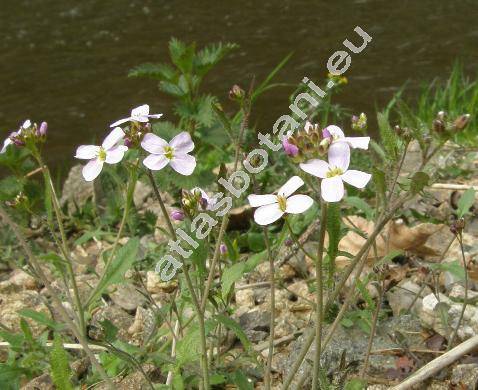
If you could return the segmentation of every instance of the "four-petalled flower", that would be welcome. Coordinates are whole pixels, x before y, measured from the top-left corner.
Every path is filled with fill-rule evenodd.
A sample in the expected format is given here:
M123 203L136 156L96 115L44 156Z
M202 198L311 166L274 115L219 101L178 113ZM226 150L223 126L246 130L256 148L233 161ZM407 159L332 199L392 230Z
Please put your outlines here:
M91 145L83 145L78 147L74 158L91 160L83 167L82 174L86 181L93 181L101 172L104 163L113 164L120 162L123 158L125 153L128 149L125 145L121 145L121 142L125 134L121 128L117 127L110 132L103 142L101 146Z
M23 130L30 128L32 124L30 120L26 120L19 129L18 131L14 132L13 132L6 138L0 151L0 155L1 154L5 153L8 146L15 143L15 138L20 135L22 134Z
M277 195L273 194L261 195L252 194L248 196L248 201L252 207L258 207L254 214L254 220L260 225L267 225L276 221L285 214L299 214L304 212L311 207L313 203L313 199L306 195L300 195L300 194L291 196L294 192L304 184L303 180L297 176L293 176L277 191Z
M149 114L150 109L149 105L145 104L135 108L131 112L131 116L126 118L121 119L117 121L110 125L110 127L115 127L127 122L138 122L145 123L149 122L149 119L156 119L160 118L163 114Z
M196 158L188 154L194 149L194 144L188 132L181 132L174 137L169 143L155 134L151 133L146 134L142 140L141 145L145 150L151 154L144 159L143 162L146 167L152 170L159 170L170 164L175 171L183 175L187 176L192 174L196 166Z
M323 131L323 138L330 138L332 143L330 147L333 148L335 147L333 146L339 143L344 143L353 148L363 149L367 150L370 141L370 137L346 137L344 133L338 126L334 125L328 125Z
M344 181L349 184L360 189L365 187L371 178L370 174L361 171L348 169L350 161L350 146L345 142L337 142L334 148L330 147L328 154L328 162L318 159L314 159L300 165L301 169L310 174L322 179L321 184L321 196L327 202L338 202L344 197Z

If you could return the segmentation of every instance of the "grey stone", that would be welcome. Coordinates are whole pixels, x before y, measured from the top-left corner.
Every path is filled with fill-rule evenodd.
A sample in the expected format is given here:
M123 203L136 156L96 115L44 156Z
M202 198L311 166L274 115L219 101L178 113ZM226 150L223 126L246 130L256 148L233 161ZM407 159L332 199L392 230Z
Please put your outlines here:
M458 386L462 385L466 386L465 389L474 390L478 384L478 364L460 364L454 367L452 372L451 383Z

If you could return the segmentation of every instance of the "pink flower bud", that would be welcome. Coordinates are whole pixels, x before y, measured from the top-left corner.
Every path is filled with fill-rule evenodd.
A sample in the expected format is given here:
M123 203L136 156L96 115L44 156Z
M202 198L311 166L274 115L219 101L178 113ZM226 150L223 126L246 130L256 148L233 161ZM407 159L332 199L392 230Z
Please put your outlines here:
M124 145L129 148L133 147L132 146L132 142L130 138L126 137L125 139L124 137Z
M46 136L48 127L47 122L43 121L37 131L37 135L40 136Z
M25 145L24 141L20 138L20 134L17 132L12 132L9 137L14 144L19 147L23 146Z
M286 138L284 138L282 143L285 152L288 156L293 157L297 156L299 152L299 148L295 145L289 142L290 141Z
M327 128L325 128L322 130L322 134L323 138L332 138L332 136L330 132Z
M227 253L227 246L223 243L221 243L219 249L221 254L223 254L223 255Z
M172 220L177 221L183 221L185 216L183 211L181 210L173 210L170 215Z

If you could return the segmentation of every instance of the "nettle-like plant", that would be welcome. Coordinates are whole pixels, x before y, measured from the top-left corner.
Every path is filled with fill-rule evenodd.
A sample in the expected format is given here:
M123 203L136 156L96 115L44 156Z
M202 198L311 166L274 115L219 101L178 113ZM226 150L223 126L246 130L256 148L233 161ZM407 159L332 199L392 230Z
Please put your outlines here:
M287 58L257 87L252 79L247 92L235 85L229 95L236 105L235 113L225 113L216 97L200 93L200 83L208 73L235 45L213 45L196 53L195 46L172 40L170 44L171 65L141 65L130 74L158 79L161 90L174 97L178 121L165 122L161 114L151 114L148 104L134 108L129 116L114 122L101 145L82 145L77 148L75 158L86 161L81 173L86 181L101 180L102 176L112 175L122 194L120 223L106 229L99 216L88 221L90 228L77 240L76 244L108 234L110 243L98 256L104 266L86 299L80 296L71 247L76 231L68 228L73 217L62 208L49 170L42 159L42 148L47 136L47 125L27 121L6 139L1 152L13 168L32 159L43 176L44 184L31 186L44 194L43 206L29 201L29 176L22 175L20 192L1 192L3 202L0 206L0 218L25 256L16 266L23 265L47 290L54 320L34 312L25 312L25 316L47 326L55 335L50 356L53 378L58 388L71 388L68 354L61 349L62 340L72 336L92 363L93 373L87 381L92 383L100 377L111 390L115 387L112 377L127 369L140 371L151 388L157 388L144 370L144 363L151 363L160 369L165 387L208 389L215 385L236 384L239 388L250 389L259 378L267 389L272 387L272 361L275 345L275 288L277 281L275 262L284 245L294 252L301 251L315 263L315 302L314 331L307 334L301 351L282 382L282 388L287 390L295 379L299 389L311 376L313 388L328 386L321 358L338 325L349 317L358 291L373 307L367 312L371 346L379 313L365 287L375 276L362 275L369 253L375 253L376 238L407 201L419 195L433 182L439 168L429 163L470 119L462 113L450 118L442 111L427 127L412 128L403 123L394 128L390 124L391 106L378 115L379 137L375 141L364 135L357 137L347 136L339 126L330 124L344 114L328 100L320 108L299 106L306 120L294 113L290 117L300 125L269 141L279 146L277 154L265 153L272 166L260 173L261 159L243 158L255 144L255 131L248 123L255 99L270 88L272 78L285 63ZM123 283L128 270L156 316L155 332L138 347L116 339L117 328L107 320L102 322L101 337L92 338L90 319L111 285ZM265 362L258 354L233 316L234 284L266 259L269 263L270 313L270 333ZM135 220L134 192L139 181L148 182L161 209L160 219L169 243L158 243L152 239L140 246L141 230ZM346 230L341 218L352 208L373 222L373 230L356 253L340 253L350 258L346 267L340 270L335 267L339 244ZM23 335L12 335L4 328L0 334L18 354L26 355L20 346L26 343L37 350L40 357L46 354L48 334L34 341L27 326L22 322ZM157 270L172 294L161 306L141 287L144 283L141 270ZM24 227L26 216L40 218L52 242L48 253L27 236ZM255 210L249 226L237 231L228 228L234 207L248 204ZM249 182L243 178L243 191L233 197L210 193L216 188L239 185L234 179L242 166L252 175ZM412 172L401 172L411 142L418 142L422 159ZM242 343L243 353L239 356L229 356L224 344L229 331ZM318 244L316 254L306 248L300 234L315 225ZM313 364L297 379L297 373L313 343L315 347ZM351 128L357 132L366 132L366 115L352 117ZM390 261L393 253L373 259L378 266ZM164 204L165 191L174 197L174 204ZM414 114L408 109L400 118L409 122ZM52 276L58 276L60 283L52 287ZM241 256L246 247L256 253ZM254 370L246 371L243 367L252 363ZM345 365L339 381L345 381ZM369 347L363 371L367 370ZM344 300L338 299L345 290Z

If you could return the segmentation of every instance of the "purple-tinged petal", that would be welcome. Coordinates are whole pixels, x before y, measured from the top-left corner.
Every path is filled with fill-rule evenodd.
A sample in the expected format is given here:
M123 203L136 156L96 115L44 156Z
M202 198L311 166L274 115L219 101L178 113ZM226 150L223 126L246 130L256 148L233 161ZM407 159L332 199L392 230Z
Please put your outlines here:
M82 145L77 148L76 153L74 157L80 159L87 159L89 160L97 157L100 147L95 145Z
M163 168L168 164L170 160L168 159L163 155L159 155L151 154L144 159L143 162L144 165L151 170L159 170Z
M13 143L13 142L9 137L4 141L2 149L0 150L0 154L2 154L6 152L7 147Z
M332 138L332 134L326 129L328 128L324 128L322 131L322 137L325 138L330 138L328 139Z
M343 181L357 188L363 189L361 188L363 188L367 185L371 178L371 174L356 170L349 170L346 172L341 176Z
M299 194L300 195L294 195L287 199L286 204L286 208L285 212L292 214L299 214L304 212L311 207L313 203L313 199L307 195L303 195Z
M321 195L323 199L327 202L338 202L343 198L344 194L344 187L343 182L340 176L334 176L334 177L323 179L321 183Z
M183 175L188 176L192 174L196 166L196 158L188 154L175 154L173 158L170 162L171 167L177 172Z
M280 210L279 205L277 203L273 204L267 205L257 208L254 214L254 221L260 225L267 225L272 223L276 221L284 215L284 212Z
M114 147L122 140L125 135L124 131L119 127L116 127L110 132L104 140L102 144L102 147L106 150L110 149Z
M309 160L308 162L300 164L300 168L307 173L320 178L326 178L327 176L327 172L328 172L330 168L329 164L325 161L317 159L312 159L314 160Z
M345 137L344 132L338 126L334 125L329 125L323 130L325 130L331 135L335 138L339 138L337 139L343 138Z
M370 137L345 137L344 140L346 142L353 148L363 149L367 150L369 145L370 139Z
M291 195L299 188L304 184L304 181L298 176L293 176L281 187L280 187L278 191L278 195L286 197L288 197Z
M340 168L344 173L348 169L350 161L350 149L349 145L345 142L334 142L329 146L328 156L329 164L331 168Z
M149 111L150 111L149 105L145 104L135 108L131 111L131 117L135 118L140 117L146 117L149 115Z
M277 203L277 197L278 196L269 194L265 195L260 195L252 194L247 197L251 207L258 207L270 204Z
M82 172L83 176L86 181L93 181L100 174L103 167L103 161L97 158L91 160L83 167Z
M125 153L128 149L125 145L120 145L118 146L110 149L106 151L106 157L105 162L109 164L115 164L119 162L123 159Z
M290 141L286 138L284 138L282 142L283 147L285 152L288 156L295 157L299 152L299 148L295 145L289 142Z
M21 127L21 129L27 129L31 127L32 125L31 121L28 119L25 121L24 122Z
M194 148L194 144L189 133L185 132L182 132L178 134L169 142L169 145L173 148L175 153L184 154L191 152Z
M170 145L163 139L152 133L147 133L144 137L140 145L144 148L143 149L150 153L157 154L164 154L164 148Z

